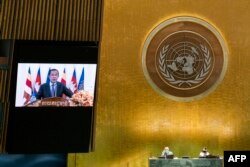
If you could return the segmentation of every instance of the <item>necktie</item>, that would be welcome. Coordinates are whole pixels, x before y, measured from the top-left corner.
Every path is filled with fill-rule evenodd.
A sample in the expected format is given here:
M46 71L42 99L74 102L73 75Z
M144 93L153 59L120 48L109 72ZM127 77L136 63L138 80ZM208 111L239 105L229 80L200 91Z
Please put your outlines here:
M52 93L52 97L55 97L55 84L53 82L52 86L52 90L51 88L52 92L50 93Z

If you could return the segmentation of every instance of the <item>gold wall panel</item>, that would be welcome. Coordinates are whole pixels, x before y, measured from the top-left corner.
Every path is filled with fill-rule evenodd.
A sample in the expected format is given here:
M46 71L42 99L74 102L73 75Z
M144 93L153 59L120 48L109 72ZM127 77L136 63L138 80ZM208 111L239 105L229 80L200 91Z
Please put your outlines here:
M1 39L19 39L60 40L83 41L99 41L100 36L101 10L102 4L102 0L2 0L1 8L0 23Z
M96 148L93 153L85 154L69 154L68 167L148 167L148 156L159 156L164 146L169 146L177 157L186 155L197 157L203 146L207 146L211 154L223 155L223 150L250 150L250 111L249 107L250 101L250 59L249 52L250 42L249 1L243 0L234 1L228 0L212 0L208 1L196 0L110 0L104 2L104 5L100 59L97 112L96 119ZM229 50L228 61L228 69L223 80L216 90L203 99L191 102L178 102L165 98L154 91L144 77L141 62L141 53L144 41L152 29L165 20L177 16L193 16L206 20L218 29L227 42Z

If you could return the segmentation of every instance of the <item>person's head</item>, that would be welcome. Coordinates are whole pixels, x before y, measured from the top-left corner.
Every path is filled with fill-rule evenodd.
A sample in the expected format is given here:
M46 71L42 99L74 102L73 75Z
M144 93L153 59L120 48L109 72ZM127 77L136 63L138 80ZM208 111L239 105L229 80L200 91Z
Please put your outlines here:
M207 148L205 147L201 150L204 152L208 151L207 150Z
M50 82L54 83L58 81L57 80L59 77L59 71L56 69L51 69L49 72L49 76Z
M165 147L164 149L168 151L169 151L169 147Z

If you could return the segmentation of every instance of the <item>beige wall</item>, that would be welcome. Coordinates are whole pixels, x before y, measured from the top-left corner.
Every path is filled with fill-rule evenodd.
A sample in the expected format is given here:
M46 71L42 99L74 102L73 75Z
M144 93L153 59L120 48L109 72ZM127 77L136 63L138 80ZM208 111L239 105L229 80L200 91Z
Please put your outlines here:
M249 107L250 101L250 67L250 57L249 53L250 43L250 30L249 13L250 2L246 0L212 0L208 1L202 0L105 0L104 5L100 60L97 113L96 124L96 148L95 152L88 154L69 154L68 166L87 167L111 167L115 166L124 167L138 166L139 167L148 166L147 157L152 156L158 156L165 145L169 145L177 157L185 155L196 157L203 146L207 146L211 153L223 155L223 150L243 150L250 149L250 111ZM217 89L208 96L200 100L192 102L175 102L156 93L147 82L142 71L141 58L141 53L144 41L151 30L161 22L175 16L194 16L206 20L218 28L228 44L229 52L228 69L224 79Z

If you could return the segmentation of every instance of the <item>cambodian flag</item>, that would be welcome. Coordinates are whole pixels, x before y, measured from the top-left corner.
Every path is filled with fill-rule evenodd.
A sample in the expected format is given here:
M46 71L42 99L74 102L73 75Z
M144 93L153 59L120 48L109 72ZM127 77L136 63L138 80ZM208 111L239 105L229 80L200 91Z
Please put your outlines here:
M39 67L36 78L34 86L34 95L36 95L39 90L41 84L41 80L40 67Z
M78 84L78 90L84 90L84 66L82 69L82 73Z
M28 104L28 103L30 100L32 93L32 86L31 75L31 71L29 66L27 77L26 79L26 83L24 89L24 96L23 94L24 101L24 105Z
M71 85L70 88L73 93L76 93L77 91L77 84L76 77L76 73L75 69L74 69L71 81Z
M66 86L66 72L65 67L62 75L61 82L61 83Z

